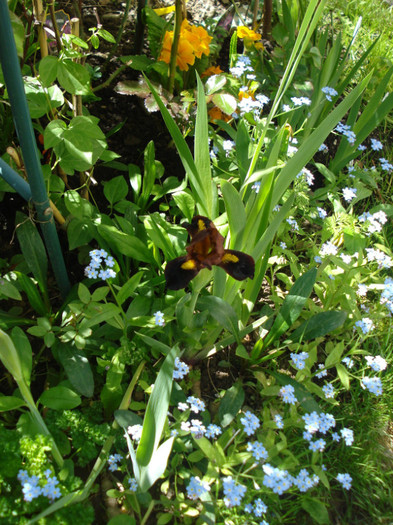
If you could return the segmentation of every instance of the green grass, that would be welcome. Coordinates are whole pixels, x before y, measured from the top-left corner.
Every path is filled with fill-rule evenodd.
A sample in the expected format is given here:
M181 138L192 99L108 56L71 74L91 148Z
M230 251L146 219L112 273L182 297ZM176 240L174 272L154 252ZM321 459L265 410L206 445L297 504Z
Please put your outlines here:
M341 444L344 450L340 457L340 464L333 466L341 471L349 471L354 480L350 494L342 490L332 494L332 500L336 522L342 525L357 524L374 525L381 524L385 525L393 523L393 424L392 417L393 395L393 369L389 365L383 376L384 391L381 397L376 397L368 394L358 385L353 383L350 390L341 403L340 414L345 425L354 431L354 444L350 447ZM374 338L366 339L363 348L370 355L382 355L387 361L391 363L393 337L391 333L392 323L391 323L385 340Z
M393 64L393 42L391 36L393 32L393 6L389 6L387 2L382 1L354 0L347 2L343 0L329 0L326 11L331 19L334 33L342 32L345 43L349 43L351 39L356 25L360 17L362 17L361 25L352 49L351 56L356 60L379 36L379 40L370 55L368 61L364 67L369 71L374 69L374 76L368 87L370 92L374 90L381 78ZM389 87L391 92L393 86L392 82Z

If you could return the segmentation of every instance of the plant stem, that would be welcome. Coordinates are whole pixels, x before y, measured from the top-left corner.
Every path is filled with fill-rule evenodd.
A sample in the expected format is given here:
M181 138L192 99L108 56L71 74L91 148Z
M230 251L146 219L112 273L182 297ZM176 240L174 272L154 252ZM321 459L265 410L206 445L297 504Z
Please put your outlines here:
M32 417L36 422L43 434L51 438L52 446L52 454L54 459L60 468L63 466L64 461L62 456L56 444L41 415L37 408L29 388L26 383L23 379L18 380L15 378L17 382L20 391L30 411Z
M55 12L54 0L47 5L49 5L49 9L55 34L57 49L57 53L59 54L62 48L60 31L59 30L56 19Z
M181 25L183 20L182 7L182 0L176 0L175 5L175 21L173 39L171 50L171 54L169 68L168 91L173 94L175 74L176 72L176 66L177 56L180 34Z
M124 29L128 16L131 4L131 0L126 0L125 6L124 8L124 12L120 25L116 38L116 41L111 50L110 53L109 57L113 56L120 42Z

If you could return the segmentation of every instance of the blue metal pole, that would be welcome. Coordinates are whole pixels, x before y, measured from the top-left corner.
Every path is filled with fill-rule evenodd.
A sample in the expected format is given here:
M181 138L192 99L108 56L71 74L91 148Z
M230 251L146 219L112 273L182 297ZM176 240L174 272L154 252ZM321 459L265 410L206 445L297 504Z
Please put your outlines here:
M2 159L0 157L0 176L23 198L28 202L31 198L31 192L29 184L16 172Z
M49 257L61 294L64 298L70 290L70 284L60 245L43 177L35 138L25 95L22 77L8 9L7 0L0 0L0 59L13 115L15 126L21 147L30 188L32 200L37 213L37 219L41 227Z

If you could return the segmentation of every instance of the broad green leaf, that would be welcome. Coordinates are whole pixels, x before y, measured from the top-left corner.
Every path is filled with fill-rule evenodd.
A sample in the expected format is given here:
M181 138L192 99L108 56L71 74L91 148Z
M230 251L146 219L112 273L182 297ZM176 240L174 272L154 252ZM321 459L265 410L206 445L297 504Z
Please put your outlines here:
M328 525L331 523L328 511L324 503L316 498L312 498L307 496L301 499L301 506L311 517L317 525Z
M347 313L343 311L328 311L326 312L320 312L304 322L295 330L289 336L292 341L298 341L300 340L305 341L314 339L325 335L342 326L347 318Z
M180 210L186 219L191 222L193 215L194 217L195 204L195 200L193 196L189 193L189 189L184 191L176 192L172 195L175 202L177 206Z
M11 334L11 337L20 360L20 364L22 371L24 379L27 385L30 385L30 381L32 368L33 356L32 349L28 338L21 328L17 327L13 327Z
M234 249L241 249L241 247L237 241L239 237L244 230L247 218L244 206L241 198L235 187L232 184L225 181L221 181L221 187L228 219L231 236L231 247Z
M68 190L64 195L64 199L67 210L75 217L79 219L91 218L94 213L94 208L91 203L86 200L82 198L78 192L74 190Z
M248 129L243 119L241 119L238 125L236 136L236 155L237 163L239 168L239 172L241 183L243 184L249 165L250 160L249 157L249 153L250 137Z
M165 344L160 341L159 341L140 332L136 332L137 335L148 345L152 348L157 350L164 355L168 355L171 350L171 348Z
M204 87L198 74L196 72L197 80L197 113L195 125L195 134L194 151L195 165L204 194L203 208L198 211L202 212L204 208L207 212L207 216L212 219L216 217L214 208L216 197L216 188L212 180L211 173L209 145L208 126L208 120L206 102Z
M216 441L213 445L207 438L203 437L197 439L193 437L194 442L203 452L205 456L211 464L220 468L224 467L227 461L225 456L220 446L219 446Z
M240 342L239 330L237 314L231 305L219 297L213 296L198 297L197 306L201 311L207 310L212 317L218 322L220 326L233 334L239 344Z
M24 48L26 36L25 35L25 28L23 23L21 19L13 12L10 9L9 12L11 22L12 30L16 46L18 56L23 59L24 53Z
M232 422L243 405L245 396L241 381L238 381L228 389L225 394L219 406L218 415L221 426L225 428L227 426Z
M117 202L123 199L128 195L129 187L123 176L120 175L104 183L104 194L106 198L112 206Z
M1 283L0 290L0 295L19 301L22 299L22 298L18 289L12 284L7 280L3 279Z
M97 34L102 38L107 41L111 43L115 43L116 41L112 34L106 30L101 28L100 27L97 31Z
M41 290L47 296L47 282L48 260L44 244L40 235L35 226L28 217L18 212L16 216L16 221L18 225L16 232L22 253L29 268L35 278L38 282Z
M108 322L116 316L121 312L120 308L116 305L112 303L107 303L105 304L100 304L95 307L94 316L89 319L85 319L83 322L83 328L90 328L102 322Z
M51 86L54 82L57 76L57 72L58 58L53 55L48 55L41 59L39 63L39 70L40 80L43 86L47 87Z
M334 349L330 352L325 361L325 367L328 368L341 362L341 358L344 351L344 344L341 340L341 342L337 343Z
M164 474L172 448L175 437L173 436L167 440L156 450L152 454L150 462L146 466L142 466L140 472L140 478L138 483L142 491L145 492Z
M67 124L63 121L59 119L56 119L49 122L44 131L44 145L47 150L54 147L60 143L62 139L62 135L67 128Z
M91 93L90 82L90 77L89 73L85 67L69 59L65 59L58 62L57 71L57 77L61 87L69 93L76 95L87 95Z
M125 429L129 428L128 427L128 426L132 426L138 424L142 424L143 422L142 418L136 414L135 414L129 410L119 410L121 409L114 411L114 416L116 421L119 425Z
M26 294L28 298L30 306L41 316L46 316L48 312L48 309L42 297L39 292L38 288L35 284L31 278L20 272L15 271L19 285Z
M75 390L86 397L92 397L94 392L94 378L88 359L82 350L78 350L75 346L67 344L58 343L57 349L60 361L64 368L68 378Z
M165 359L159 372L145 412L142 434L136 454L137 463L141 466L147 466L151 462L153 454L157 451L167 417L167 412L172 388L173 378L174 363L178 353L178 347L173 347Z
M294 379L286 375L273 371L269 371L269 375L273 376L280 385L284 386L288 384L292 385L294 388L295 396L297 400L303 408L305 412L311 412L315 411L320 414L321 409L307 388L300 383Z
M40 397L39 402L44 406L56 410L60 410L73 409L81 404L81 400L80 396L76 394L73 390L63 386L57 386L44 391Z
M10 396L0 396L0 412L4 412L14 410L26 405L25 401L22 399L18 397Z
M313 288L316 278L317 272L317 268L313 268L298 278L288 294L285 298L272 327L269 332L264 341L263 347L265 348L274 340L281 336L295 321L299 316Z
M224 113L227 115L232 115L236 110L237 106L237 102L235 97L229 94L222 93L224 94L213 94L212 99L213 103Z
M3 363L5 367L14 378L16 382L25 381L24 376L25 372L23 369L19 354L17 350L13 341L8 334L1 330L0 331L0 358Z
M143 275L144 275L144 271L140 271L133 275L121 288L117 293L117 298L118 304L122 305L127 299L129 299L138 286Z
M209 77L206 81L205 85L206 93L207 95L211 95L220 89L226 84L227 80L226 76L223 74L216 74L218 75L213 75Z
M86 245L94 238L94 229L90 222L86 221L86 219L72 218L68 224L67 229L67 234L69 245L69 249L72 250L81 246Z
M175 258L177 255L172 242L166 230L168 225L157 212L149 215L145 217L144 222L145 227L148 235L156 247L162 250L164 255L164 258L168 260Z
M342 384L347 391L350 389L350 377L348 372L346 368L343 364L339 363L336 366L337 374Z
M89 304L91 300L91 295L88 288L83 283L79 283L78 286L78 296L81 301L85 304Z
M138 206L143 210L151 196L152 189L155 181L157 172L156 167L154 142L150 141L146 147L144 153L144 175L142 179L142 187L141 194L137 202Z
M152 262L153 257L151 253L143 242L136 236L127 234L118 230L116 227L102 224L96 224L98 232L119 254L127 256L139 261L148 262Z

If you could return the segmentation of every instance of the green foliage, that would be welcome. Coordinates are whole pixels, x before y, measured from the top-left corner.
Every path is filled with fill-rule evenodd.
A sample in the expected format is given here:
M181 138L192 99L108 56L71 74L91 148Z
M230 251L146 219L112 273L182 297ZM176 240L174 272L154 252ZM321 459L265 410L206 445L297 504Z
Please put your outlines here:
M393 99L388 92L393 68L378 73L378 86L368 63L379 45L372 43L359 52L359 24L347 44L347 30L331 38L322 1L277 3L274 50L269 54L247 44L235 31L230 39L229 67L250 61L253 77L231 71L212 76L175 74L175 87L196 79L196 89L175 97L153 81L167 82L168 65L157 61L165 31L172 26L148 7L145 12L151 56L121 57L124 64L146 74L145 83L119 83L116 92L140 95L149 111L159 109L183 164L184 174L165 173L165 162L158 162L153 139L141 148L141 166L123 164L107 147L106 137L85 105L99 89L108 85L124 67L102 84L91 87L101 73L89 65L89 54L103 40L113 45L117 41L102 27L90 28L86 40L62 34L62 49L31 64L25 84L30 111L52 159L43 172L52 197L65 221L70 259L86 271L60 305L50 285L46 253L35 225L27 216L18 216L17 236L22 254L2 261L1 298L11 305L0 312L0 358L7 371L0 399L0 439L4 455L0 462L0 518L10 523L94 523L98 518L85 500L98 489L99 476L108 465L115 485L107 493L126 513L111 519L109 523L244 523L245 504L254 505L260 496L269 510L246 514L250 523L274 519L283 523L376 522L393 518L391 499L391 459L386 453L391 401L390 367L385 372L382 362L391 360L390 283L392 205L381 199L380 184L390 188L389 168L378 160L389 153L359 150L392 111ZM167 262L186 253L187 233L182 224L199 214L209 217L225 240L225 249L244 251L255 259L255 278L238 282L219 268L201 270L186 290L166 290L163 268ZM52 502L42 495L30 502L24 500L20 482L16 478L21 468L39 477L54 469L51 459L57 464L62 496ZM340 442L330 431L309 429L306 420L313 413L333 418ZM224 486L228 477L247 490L234 506ZM117 169L99 183L99 192L90 184L98 166ZM188 378L175 382L179 355L192 368ZM282 495L268 482L271 472L282 473ZM349 497L336 476L350 473L353 488ZM303 469L307 469L307 491L295 485ZM6 126L10 116L0 104L0 122ZM194 499L191 491L195 479L204 485ZM327 86L337 91L330 101L321 89ZM344 432L353 429L355 445L351 447ZM84 480L74 477L74 466L82 467ZM344 120L354 137L339 130ZM196 67L201 71L208 65L206 56ZM206 410L198 397L211 398ZM253 429L247 429L247 419L255 416ZM381 370L369 364L377 355ZM309 188L312 177L318 178L317 187ZM263 455L253 454L257 442Z

